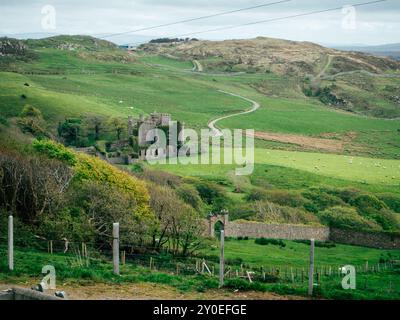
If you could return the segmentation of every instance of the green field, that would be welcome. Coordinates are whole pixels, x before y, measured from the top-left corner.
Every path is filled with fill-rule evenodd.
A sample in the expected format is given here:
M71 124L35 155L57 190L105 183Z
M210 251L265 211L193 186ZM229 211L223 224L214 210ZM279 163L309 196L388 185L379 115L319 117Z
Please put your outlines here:
M291 241L283 241L286 246L282 247L278 245L263 245L255 244L254 239L244 240L228 239L225 243L225 255L226 259L233 261L237 260L255 267L263 267L267 268L271 267L284 268L307 268L309 264L309 259L310 247L308 244L298 243ZM378 264L381 258L384 259L390 257L395 260L400 259L400 250L384 250L353 246L336 244L334 248L315 247L315 266L320 267L330 266L336 270L339 266L347 264L358 266L364 266L367 260L370 265ZM218 241L207 246L207 248L201 251L201 254L218 257L219 253Z
M313 215L318 223L328 225L318 214L336 208L352 210L354 216L376 222L383 215L379 230L394 231L399 229L400 187L400 119L388 120L343 111L322 103L315 97L306 97L302 90L303 79L266 73L227 73L220 58L206 57L203 62L206 72L193 72L193 62L154 54L128 54L117 49L67 51L45 46L45 41L32 46L36 57L29 61L14 61L4 65L0 59L0 131L2 140L19 139L21 112L26 105L35 106L43 115L45 131L50 131L55 138L59 122L70 117L83 117L88 114L102 115L106 118L138 116L156 111L171 114L173 119L184 122L186 127L198 130L206 127L211 119L248 110L251 106L248 101L219 91L229 92L257 101L261 106L256 112L226 119L218 123L221 128L242 129L323 138L344 141L343 150L325 152L316 148L308 148L298 144L256 140L254 171L250 176L235 176L235 170L241 165L231 164L152 165L141 162L123 167L139 175L149 169L165 171L184 178L173 177L169 192L175 195L175 189L190 187L195 200L199 199L198 213L203 217L216 208L200 196L199 187L217 195L213 201L223 201L237 219L256 219L256 213L250 210L255 201L266 201L294 215ZM122 268L122 277L114 277L108 258L95 251L90 267L75 267L70 264L74 255L50 254L28 248L16 248L16 272L8 272L5 259L0 260L0 281L13 282L36 279L44 264L54 264L62 281L82 284L106 282L112 284L143 282L161 283L183 291L218 290L218 280L204 275L176 275L176 265L168 270L150 270L146 267L151 254L144 253L145 266L141 266L135 256ZM237 269L243 264L247 268L307 269L310 245L292 241L284 241L285 246L255 244L253 240L226 239L226 263ZM360 274L356 284L364 289L351 293L343 293L336 278L323 278L316 296L325 298L384 299L400 298L398 268L370 274ZM400 259L400 250L382 250L337 244L331 248L317 247L315 259L317 268L329 267L336 270L340 265L351 264L361 268L367 260L371 265ZM392 105L385 105L385 100L399 80L360 78L355 77L337 80L338 90L352 91L357 99L357 112L368 106L374 110L393 111ZM249 284L246 279L229 279L225 290L245 290L270 291L285 294L306 295L306 283L292 283L287 279L279 278L276 283L261 283ZM192 265L196 259L204 258L217 269L219 248L216 239L206 239L202 248L187 260ZM107 132L95 143L105 153L115 134ZM275 190L281 198L267 198L260 200L248 200L252 192L261 190L270 196ZM338 195L342 190L355 192L354 199L361 202L346 202ZM156 263L175 261L176 257L156 253ZM291 207L288 197L301 199ZM163 185L165 177L153 172ZM372 88L357 88L364 81ZM94 143L94 137L86 137L89 143ZM6 253L2 246L0 255L5 257ZM78 209L69 207L74 215ZM303 223L315 223L311 219ZM392 293L392 286L398 290ZM378 90L382 95L373 94Z
M42 278L41 270L44 265L51 265L55 267L58 287L66 288L80 286L96 286L96 284L108 284L119 287L123 285L144 283L157 284L176 290L178 294L201 293L213 290L214 294L218 287L218 277L194 273L195 260L185 261L180 259L181 274L177 275L175 267L177 262L170 258L153 256L154 267L152 271L148 267L149 256L138 258L134 256L128 259L126 265L121 265L121 276L113 275L111 260L96 254L90 258L88 266L80 264L78 255L58 253L50 254L35 250L24 248L15 250L15 270L10 272L5 260L0 260L0 283L19 284L38 283ZM400 255L398 251L386 251L350 246L337 245L333 248L316 248L316 270L321 272L320 282L315 278L317 284L314 290L314 297L326 299L398 299L400 294L399 287L398 267L384 269L385 259L399 259ZM285 248L273 245L262 246L254 244L254 240L228 240L226 242L226 261L240 261L244 270L252 270L259 271L260 266L264 268L270 278L275 279L269 270L281 270L279 280L255 281L249 284L248 280L231 277L225 278L225 287L218 290L217 294L224 295L233 290L241 292L251 291L270 292L287 295L307 296L307 281L296 275L293 282L287 276L288 270L307 270L307 258L309 254L309 245L289 241L285 241ZM367 261L372 269L379 261L382 269L378 272L356 272L356 279L357 285L356 290L343 290L340 284L342 278L338 275L333 275L338 271L333 268L349 264L355 265L360 271ZM218 264L211 261L218 261L217 242L210 242L209 248L200 253L199 257L208 256L206 263L217 270ZM322 275L322 268L328 266L332 268L332 276ZM6 255L4 248L0 246L0 252L2 256ZM190 266L191 271L185 274L185 265ZM240 265L231 265L234 269L241 270ZM169 268L163 265L162 261L168 261Z
M139 58L140 61L150 64L181 69L191 70L193 67L193 63L190 61L181 60L177 59L173 59L168 57L156 55L146 55Z

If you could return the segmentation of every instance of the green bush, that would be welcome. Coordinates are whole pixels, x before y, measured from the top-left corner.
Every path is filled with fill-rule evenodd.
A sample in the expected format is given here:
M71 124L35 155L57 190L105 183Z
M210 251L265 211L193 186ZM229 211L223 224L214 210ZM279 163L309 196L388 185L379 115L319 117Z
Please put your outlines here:
M176 192L181 199L186 203L192 206L193 208L197 210L201 208L203 204L201 199L197 190L194 186L187 184L181 184L183 185L176 187Z
M42 116L42 114L40 110L30 105L25 105L20 114L20 117L28 117L41 118Z
M357 197L349 203L353 206L357 208L358 212L362 215L369 215L374 214L385 208L386 209L388 208L385 203L377 198L376 196L367 194L364 194Z
M341 228L362 229L371 229L380 230L381 228L376 222L368 219L359 215L357 211L353 208L337 206L325 210L319 214L321 222L331 227Z
M276 203L283 206L292 207L302 207L306 203L306 199L301 195L297 193L291 192L284 190L274 190L272 191L268 191L266 194L267 200L271 202Z
M2 125L7 126L8 124L8 120L4 117L0 115L0 125Z
M324 242L322 241L315 241L314 243L315 247L327 248L331 248L336 247L336 244L334 242L328 241ZM310 240L294 240L294 242L301 243L305 244L310 245Z
M266 191L260 188L255 188L250 191L249 194L246 195L245 199L248 201L260 201L265 200L267 199L267 195Z
M56 159L65 162L70 165L74 166L77 162L76 156L70 151L62 145L49 140L35 140L32 145L35 150L41 154L45 155L52 159Z
M248 203L239 203L232 206L229 210L229 218L232 220L254 220L255 214L254 208L250 207Z
M220 186L214 183L207 181L198 181L194 184L202 200L207 204L211 206L211 210L215 212L221 211L221 210L225 209L230 206L230 201L227 195L225 190Z
M278 239L271 239L263 238L264 237L255 239L255 243L261 245L267 245L271 244L272 245L276 245L281 247L285 247L286 245L282 240Z
M381 194L377 196L379 200L383 201L390 209L397 213L400 213L400 196L399 196L392 194L386 193L388 194Z
M304 207L309 208L314 210L312 212L316 212L324 210L330 207L337 206L344 206L345 204L343 200L337 196L328 193L322 188L310 188L310 189L303 193L303 197L311 201L313 205L309 205L309 204Z

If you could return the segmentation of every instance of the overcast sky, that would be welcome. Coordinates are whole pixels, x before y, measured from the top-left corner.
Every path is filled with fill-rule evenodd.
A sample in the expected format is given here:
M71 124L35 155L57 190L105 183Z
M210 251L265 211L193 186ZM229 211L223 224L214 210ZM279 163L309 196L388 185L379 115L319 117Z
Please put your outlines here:
M277 0L107 0L0 0L0 34L11 36L18 34L48 33L63 34L89 34L93 35L117 33L187 19L279 1ZM369 44L400 43L400 0L389 0L384 2L356 8L355 21L350 13L344 14L341 10L243 27L227 30L206 33L192 36L204 39L236 39L263 36L305 41L311 41L326 44ZM368 2L372 0L293 0L288 2L222 16L115 37L108 39L119 43L134 42L143 37L155 37L174 36L211 29L288 16L312 11L321 10L359 3ZM55 8L55 25L49 17L50 11L41 12L47 4Z

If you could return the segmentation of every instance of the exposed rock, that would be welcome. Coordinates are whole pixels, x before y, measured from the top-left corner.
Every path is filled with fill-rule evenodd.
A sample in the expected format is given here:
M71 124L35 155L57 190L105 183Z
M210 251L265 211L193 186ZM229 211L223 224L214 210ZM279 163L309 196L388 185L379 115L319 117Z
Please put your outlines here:
M254 39L242 40L208 41L189 41L177 43L159 44L150 43L140 46L137 50L155 54L169 54L187 59L196 59L219 58L215 66L225 64L232 69L232 64L243 66L261 71L271 71L276 74L287 75L298 75L303 76L307 74L317 75L326 64L326 70L335 73L357 70L364 70L375 73L379 73L391 70L400 70L400 62L388 58L384 58L356 52L345 52L327 48L308 42L299 42L259 37ZM213 68L212 62L208 67Z
M0 38L0 55L23 55L27 52L27 48L22 42L15 39L7 38Z

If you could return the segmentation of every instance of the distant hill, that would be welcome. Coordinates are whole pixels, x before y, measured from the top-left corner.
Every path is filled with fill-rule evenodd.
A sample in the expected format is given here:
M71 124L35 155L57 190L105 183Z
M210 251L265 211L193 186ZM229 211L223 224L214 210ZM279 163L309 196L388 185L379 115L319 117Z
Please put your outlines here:
M367 53L385 57L390 57L395 59L400 60L400 43L397 43L393 44L389 44L373 46L341 46L333 47L336 49L346 51L350 51Z
M225 71L240 71L271 72L282 75L304 75L308 74L317 75L323 70L327 75L343 72L362 70L374 73L380 73L391 71L400 70L400 62L390 59L372 56L357 52L346 52L324 47L310 42L300 42L262 37L253 39L216 41L193 41L163 44L150 43L141 45L138 49L147 53L172 55L186 59L195 59L201 61L206 70L218 69Z
M118 47L115 43L89 36L73 35L75 36L65 35L59 35L46 38L21 40L10 38L0 38L0 65L9 65L15 61L22 60L31 60L35 58L37 52L48 49L66 51L79 58L86 60L109 61L116 61L124 63L132 62L134 57Z
M64 50L71 50L83 49L91 51L99 51L103 50L118 49L117 45L111 42L89 36L73 35L75 36L65 35L57 36L39 39L34 39L22 40L26 45L31 48L52 48Z

